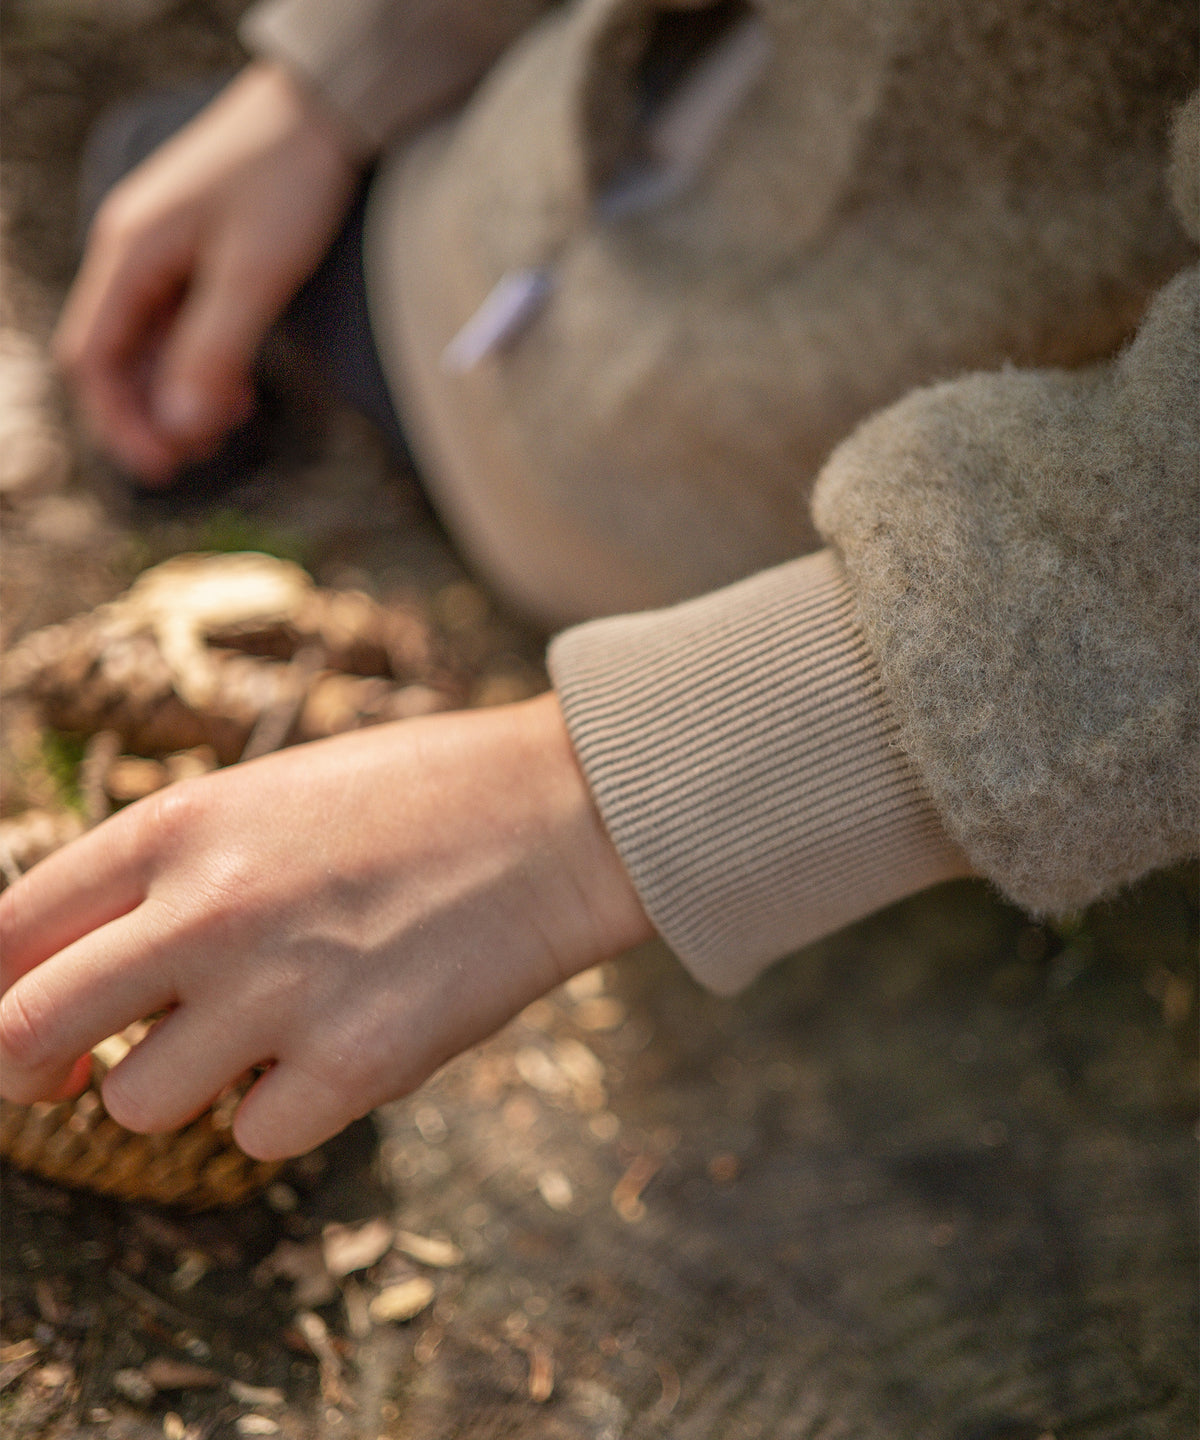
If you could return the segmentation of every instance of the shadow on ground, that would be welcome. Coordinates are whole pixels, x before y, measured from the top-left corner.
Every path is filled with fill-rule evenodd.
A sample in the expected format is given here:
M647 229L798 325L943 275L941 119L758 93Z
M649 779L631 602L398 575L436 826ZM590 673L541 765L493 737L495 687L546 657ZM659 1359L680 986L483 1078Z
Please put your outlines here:
M227 1214L187 1217L65 1193L13 1173L5 1179L5 1354L31 1339L38 1347L5 1417L16 1435L205 1436L571 1437L936 1437L954 1440L1184 1436L1196 1413L1194 996L1192 876L1164 877L1067 936L1030 925L973 884L914 900L780 966L737 1003L698 992L664 951L650 946L535 1005L501 1035L286 1176L286 1190ZM264 1262L285 1241L313 1247L332 1222L354 1228L379 1217L398 1230L451 1241L451 1264L431 1267L394 1250L314 1303ZM407 1324L363 1322L369 1297L418 1274L433 1281L434 1303ZM334 1371L315 1354L302 1317L317 1313L337 1356ZM129 1376L158 1368L168 1383L133 1400ZM163 1360L202 1367L175 1385Z

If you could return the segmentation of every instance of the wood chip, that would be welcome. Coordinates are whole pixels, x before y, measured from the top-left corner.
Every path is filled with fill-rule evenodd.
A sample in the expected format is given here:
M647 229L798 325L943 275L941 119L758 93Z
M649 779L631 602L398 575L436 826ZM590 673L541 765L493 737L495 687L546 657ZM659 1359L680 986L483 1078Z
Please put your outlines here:
M538 1103L525 1093L521 1092L508 1098L500 1110L500 1121L504 1127L522 1134L532 1128L537 1122L541 1112Z
M52 1362L43 1366L35 1372L33 1378L41 1386L48 1389L59 1389L69 1384L74 1378L74 1372L68 1365L58 1362Z
M195 1323L193 1317L162 1299L154 1293L117 1269L110 1267L107 1274L109 1284L128 1299L143 1307L160 1320L173 1327L187 1329Z
M405 1231L398 1231L392 1243L395 1249L422 1264L435 1268L452 1268L461 1264L465 1258L462 1250L449 1239L425 1236Z
M569 1093L571 1088L570 1080L555 1061L544 1051L534 1046L527 1046L518 1050L513 1060L518 1074L525 1083L542 1093L554 1097L563 1096Z
M430 1363L433 1359L444 1338L444 1329L435 1323L431 1323L424 1328L414 1344L413 1355L418 1364L425 1365Z
M216 753L210 745L201 745L166 756L164 763L169 783L175 783L182 780L199 777L216 769L219 763Z
M261 1262L255 1272L255 1281L267 1287L277 1276L293 1281L293 1301L299 1307L307 1310L314 1306L323 1305L336 1298L338 1291L337 1283L326 1266L321 1242L315 1239L302 1244L286 1239L279 1242L274 1251Z
M565 1079L576 1108L585 1113L595 1113L606 1106L607 1098L604 1088L605 1068L595 1053L580 1041L573 1039L557 1040L554 1046L552 1062Z
M422 1105L417 1108L414 1121L422 1139L429 1144L440 1144L447 1138L448 1126L440 1111L433 1105Z
M252 1413L241 1416L236 1422L236 1428L239 1434L249 1436L268 1436L280 1433L280 1427L278 1423L269 1417Z
M519 1019L522 1024L532 1029L543 1032L549 1032L555 1024L558 1012L554 1004L545 998L540 998L532 1002L520 1012Z
M528 1348L529 1368L528 1391L530 1400L539 1404L544 1403L551 1398L554 1388L555 1374L553 1356L547 1346L540 1342L535 1342Z
M737 1155L730 1153L720 1153L710 1159L707 1166L709 1176L716 1184L732 1184L737 1178L741 1169L741 1162Z
M604 1143L611 1143L620 1132L620 1122L618 1117L610 1111L603 1111L590 1117L588 1124L589 1129L596 1139Z
M138 1369L129 1368L116 1371L112 1377L112 1388L124 1398L137 1405L148 1405L153 1401L157 1392L152 1382Z
M237 1380L230 1380L227 1385L231 1397L240 1404L273 1408L281 1408L285 1403L285 1395L281 1390L271 1387L253 1386Z
M283 1182L276 1182L267 1188L264 1198L268 1206L277 1213L285 1214L294 1212L299 1206L299 1197L296 1191L290 1186Z
M576 1008L573 1017L575 1021L582 1029L593 1032L607 1032L619 1028L624 1022L627 1013L624 1005L614 997L601 996L581 1002Z
M575 1003L579 1003L594 998L603 994L606 984L605 968L601 965L592 967L579 973L565 982L564 989L569 998Z
M56 1285L43 1277L37 1281L34 1288L35 1297L39 1313L44 1321L51 1326L63 1325L70 1317L70 1307L63 1302L60 1292L61 1280Z
M664 1359L656 1362L656 1368L660 1382L661 1389L659 1398L654 1407L653 1415L660 1417L671 1414L681 1395L681 1383L679 1375L670 1362Z
M356 1340L364 1340L370 1335L372 1327L369 1311L369 1302L366 1291L354 1278L347 1278L342 1285L342 1297L349 1332Z
M395 1234L393 1226L381 1218L375 1218L358 1225L328 1224L322 1231L321 1247L325 1266L332 1276L341 1277L368 1268L375 1263L391 1248Z
M652 1154L644 1153L635 1157L612 1191L611 1200L613 1208L620 1217L628 1223L635 1223L645 1216L645 1206L641 1199L642 1192L661 1165L661 1157Z
M110 814L112 807L105 783L109 770L121 752L121 737L113 730L100 730L88 740L77 778L86 820L89 827L98 824Z
M213 1370L187 1362L178 1361L168 1357L159 1357L149 1361L139 1373L159 1391L185 1390L214 1388L224 1384L224 1378Z
M170 1288L177 1293L184 1293L193 1288L207 1273L210 1267L209 1258L204 1252L189 1248L181 1251L177 1257L177 1268L170 1278Z
M603 1065L594 1052L581 1042L573 1039L562 1039L554 1045L554 1059L574 1086L594 1086L603 1083L605 1072Z
M414 1278L386 1288L370 1302L369 1311L371 1319L377 1323L402 1322L412 1319L431 1304L436 1292L433 1283L425 1277Z
M104 788L113 800L119 802L131 802L145 797L164 787L168 782L168 774L165 766L156 760L132 755L120 755L110 763L104 776Z
M3 869L7 883L12 883L35 864L82 833L85 827L83 818L74 812L32 809L0 822L0 854L4 859Z
M6 885L14 885L22 878L23 870L19 864L7 837L0 833L0 872Z
M0 1346L0 1365L5 1365L37 1356L39 1352L39 1345L34 1339L25 1339L8 1345Z
M282 748L304 705L313 682L320 671L326 657L324 646L316 643L303 646L287 667L287 682L279 696L258 717L239 758L244 761L260 757Z
M574 1199L574 1189L569 1179L561 1170L552 1169L540 1173L537 1180L537 1188L542 1198L551 1209L561 1212L569 1209Z

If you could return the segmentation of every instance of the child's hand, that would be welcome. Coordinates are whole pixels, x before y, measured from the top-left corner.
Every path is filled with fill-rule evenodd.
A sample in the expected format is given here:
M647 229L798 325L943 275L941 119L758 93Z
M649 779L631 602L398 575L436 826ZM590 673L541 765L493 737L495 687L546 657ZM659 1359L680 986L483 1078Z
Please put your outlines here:
M56 338L56 353L97 440L128 468L150 482L165 480L182 462L204 458L248 413L252 400L250 370L264 335L327 250L353 193L358 171L332 121L282 68L261 62L248 67L200 115L121 181L105 199L92 226L81 270L67 299Z
M647 937L650 925L594 809L553 694L523 704L382 726L297 748L178 785L131 807L45 861L0 897L3 997L0 1001L2 1093L20 1103L62 1094L86 1078L77 1056L136 1019L165 1011L165 1017L103 1081L104 1103L119 1122L139 1132L168 1129L188 1120L252 1065L269 1065L237 1112L234 1135L247 1154L266 1159L301 1153L375 1106L411 1090L449 1057L492 1032L530 1001L572 974Z

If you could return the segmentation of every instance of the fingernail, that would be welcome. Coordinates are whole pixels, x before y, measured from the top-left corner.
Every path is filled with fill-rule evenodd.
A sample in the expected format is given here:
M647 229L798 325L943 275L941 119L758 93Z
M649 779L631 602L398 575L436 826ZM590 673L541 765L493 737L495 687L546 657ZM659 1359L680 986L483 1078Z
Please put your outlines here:
M155 420L166 433L182 436L190 436L203 431L207 425L209 408L206 397L194 386L184 383L175 383L164 386L155 398L154 408Z

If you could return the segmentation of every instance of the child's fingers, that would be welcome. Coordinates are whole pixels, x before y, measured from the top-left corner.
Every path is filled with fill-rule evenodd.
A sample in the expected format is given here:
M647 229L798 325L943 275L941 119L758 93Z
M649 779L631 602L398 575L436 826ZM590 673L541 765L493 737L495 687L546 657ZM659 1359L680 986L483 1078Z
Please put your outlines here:
M60 365L73 384L80 405L95 435L136 472L156 475L170 468L176 457L172 446L160 433L150 412L147 384L154 354L168 325L189 272L191 260L178 235L167 229L143 235L97 224L83 266L68 299L55 338L55 353Z
M251 370L266 333L284 307L290 289L254 245L238 246L236 235L212 247L196 270L191 286L163 348L155 379L153 403L159 429L183 446L201 451L246 418L254 404Z
M57 1093L49 1099L54 1100L70 1100L76 1098L88 1084L92 1073L92 1058L89 1053L79 1057L72 1067L66 1081Z
M176 1003L170 968L159 962L144 907L100 927L21 976L0 999L0 1090L7 1098L22 1103L59 1096L76 1077L72 1068L92 1046L130 1024Z
M265 1160L283 1159L306 1153L334 1135L382 1101L394 1095L394 1091L366 1094L353 1086L335 1087L308 1068L287 1060L271 1067L255 1084L240 1105L234 1121L234 1136L241 1149L254 1158Z
M116 1121L140 1133L154 1133L185 1124L206 1108L223 1089L268 1057L261 1053L262 1037L253 1026L238 1024L238 1016L185 1003L168 1015L106 1076L102 1089L106 1108Z
M6 989L35 967L93 931L134 910L145 898L147 878L136 828L119 817L91 831L45 859L0 896L0 989Z

